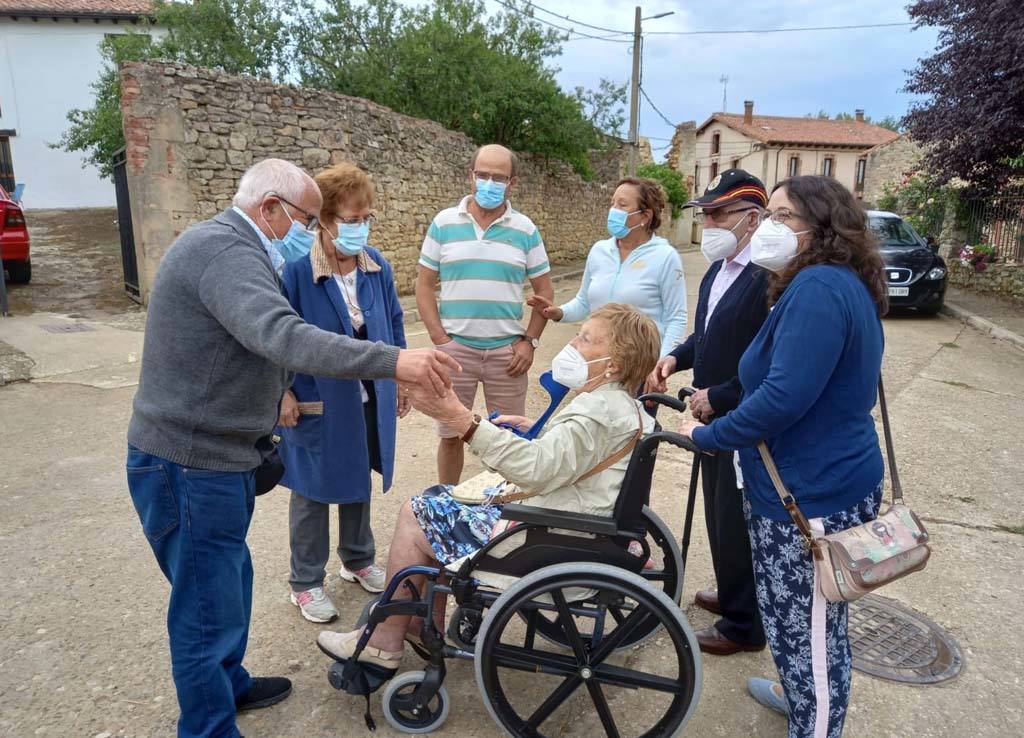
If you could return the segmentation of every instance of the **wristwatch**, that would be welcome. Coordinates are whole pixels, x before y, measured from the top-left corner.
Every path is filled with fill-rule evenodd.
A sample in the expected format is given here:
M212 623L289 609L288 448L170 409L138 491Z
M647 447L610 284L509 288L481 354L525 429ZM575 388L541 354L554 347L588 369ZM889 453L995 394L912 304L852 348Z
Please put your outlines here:
M482 421L481 415L477 414L473 415L472 423L468 430L461 436L461 440L465 443L469 443Z
M535 338L526 334L522 334L520 337L522 340L527 341L531 344L534 350L538 349L540 345L540 338Z

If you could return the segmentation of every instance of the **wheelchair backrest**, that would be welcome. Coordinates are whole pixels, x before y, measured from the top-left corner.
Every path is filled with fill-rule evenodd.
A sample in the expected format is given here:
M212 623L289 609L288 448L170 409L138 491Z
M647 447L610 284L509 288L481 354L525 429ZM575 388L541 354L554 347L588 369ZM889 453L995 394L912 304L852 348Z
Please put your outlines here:
M648 505L658 447L663 437L656 425L656 430L639 441L634 449L623 480L613 513L619 529L642 534L646 528L642 514L643 506Z

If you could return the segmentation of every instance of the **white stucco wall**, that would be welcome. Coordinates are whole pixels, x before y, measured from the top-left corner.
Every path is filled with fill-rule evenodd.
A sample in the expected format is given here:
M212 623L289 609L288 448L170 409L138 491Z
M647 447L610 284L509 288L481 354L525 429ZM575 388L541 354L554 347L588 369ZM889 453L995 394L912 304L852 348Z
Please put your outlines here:
M0 18L0 130L13 129L17 132L10 140L16 182L26 182L24 203L27 208L60 208L111 207L115 205L114 187L110 180L101 179L94 166L83 167L83 155L49 148L49 144L59 140L67 125L67 112L72 109L92 107L91 85L98 77L103 66L98 47L105 35L137 28L130 23L86 20L76 23L68 18L61 21Z

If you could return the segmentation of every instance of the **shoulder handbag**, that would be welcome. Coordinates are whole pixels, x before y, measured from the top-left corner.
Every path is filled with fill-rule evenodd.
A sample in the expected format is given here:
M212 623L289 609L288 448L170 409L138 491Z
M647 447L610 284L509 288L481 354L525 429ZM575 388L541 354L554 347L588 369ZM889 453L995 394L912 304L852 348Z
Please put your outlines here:
M498 473L488 471L477 475L454 487L450 494L459 503L468 505L491 504L503 504L520 501L537 495L537 492L520 489L515 485L507 483ZM638 407L637 411L639 424L636 432L626 445L606 458L574 481L578 483L607 469L630 453L642 436L643 420Z
M892 505L873 521L820 537L815 537L807 520L781 478L766 444L758 443L758 450L780 498L811 551L819 585L826 599L833 602L853 601L880 587L924 568L930 556L929 535L919 518L903 502L903 494L896 466L884 388L880 378L878 392L892 487Z

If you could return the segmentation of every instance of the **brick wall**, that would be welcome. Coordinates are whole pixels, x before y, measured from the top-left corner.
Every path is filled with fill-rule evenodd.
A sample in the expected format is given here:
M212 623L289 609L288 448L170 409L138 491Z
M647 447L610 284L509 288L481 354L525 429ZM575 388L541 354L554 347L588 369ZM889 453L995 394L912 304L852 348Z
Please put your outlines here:
M904 135L889 143L878 146L870 150L867 156L863 201L870 207L876 206L886 187L897 184L901 181L904 175L918 169L922 155L921 147Z
M122 67L122 110L127 147L128 179L144 300L162 254L183 229L228 207L242 173L254 162L272 156L290 160L314 173L341 160L353 161L371 173L377 185L376 222L370 241L394 264L399 291L413 291L416 262L424 234L436 212L455 203L468 192L467 172L475 145L463 134L447 130L437 123L405 116L366 100L225 74L216 71L159 62L133 62ZM538 223L553 264L582 260L594 241L605 236L606 213L614 181L586 182L564 164L523 154L518 185L512 196L514 206ZM597 169L605 176L621 170L624 151L612 151Z

